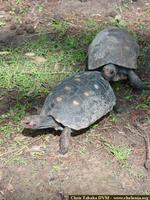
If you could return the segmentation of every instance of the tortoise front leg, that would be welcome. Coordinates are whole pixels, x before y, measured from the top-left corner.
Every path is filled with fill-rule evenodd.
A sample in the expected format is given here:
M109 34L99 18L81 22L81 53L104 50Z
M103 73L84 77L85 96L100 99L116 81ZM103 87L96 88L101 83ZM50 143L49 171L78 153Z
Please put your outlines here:
M131 85L134 89L141 90L143 89L143 84L141 80L140 79L133 70L128 70L128 78L130 82Z
M59 153L64 155L65 154L68 152L70 141L71 132L72 132L70 128L66 127L65 127L60 136L60 141L59 145L60 145Z

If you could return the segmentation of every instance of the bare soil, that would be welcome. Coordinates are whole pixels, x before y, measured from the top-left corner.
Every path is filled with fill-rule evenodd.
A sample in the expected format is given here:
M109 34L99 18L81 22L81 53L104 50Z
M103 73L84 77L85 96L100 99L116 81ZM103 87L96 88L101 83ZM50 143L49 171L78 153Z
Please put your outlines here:
M142 104L148 100L149 96L132 91L133 99L124 99L127 88L128 82L121 82L121 92L116 92L117 97L122 109L121 113L108 115L91 128L84 130L80 133L72 135L70 150L68 154L64 156L58 155L59 141L59 133L49 130L36 131L30 133L26 129L22 134L14 136L10 144L6 143L4 151L17 140L24 142L23 149L21 146L18 153L20 161L12 162L8 156L14 152L8 152L3 155L3 148L0 155L3 161L7 157L8 162L0 162L0 199L15 200L53 200L62 199L62 193L66 198L71 194L150 194L150 175L147 171L144 166L146 155L146 150L143 136L150 132L150 126L147 122L150 117L150 109L140 108L136 109L136 105ZM107 21L116 16L119 12L128 23L128 27L139 33L139 35L143 37L141 47L149 41L150 31L149 23L150 19L150 0L138 0L138 2L113 0L91 0L83 2L77 0L75 1L70 0L52 1L33 1L25 0L18 4L14 1L0 1L0 18L7 20L7 25L4 31L7 31L9 35L13 34L13 38L20 38L14 30L10 30L13 21L17 24L15 16L19 16L21 22L31 24L34 26L36 32L41 31L51 31L51 26L48 19L58 16L66 19L76 27L82 28L83 20L92 17L100 23ZM119 146L126 146L131 149L131 154L127 161L118 160L112 154L106 144L107 143ZM0 112L5 113L15 103L13 97L16 94L11 94L0 100ZM149 61L147 65L139 69L140 77L147 82L150 78ZM144 29L140 28L139 24L144 25ZM0 37L0 41L7 41ZM9 44L11 39L7 39ZM148 53L147 60L150 58ZM43 8L42 12L38 11Z

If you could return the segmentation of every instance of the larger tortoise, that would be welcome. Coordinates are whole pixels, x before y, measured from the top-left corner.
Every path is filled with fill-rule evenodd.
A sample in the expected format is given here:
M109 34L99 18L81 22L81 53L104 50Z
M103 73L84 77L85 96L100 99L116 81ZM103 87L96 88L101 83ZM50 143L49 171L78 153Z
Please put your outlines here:
M23 118L22 122L25 128L36 129L54 128L56 130L61 130L62 132L60 138L60 153L65 154L68 150L69 144L69 140L72 130L78 130L83 129L89 126L112 110L114 105L116 104L116 98L112 89L108 81L103 78L100 72L92 71L94 72L81 72L74 75L70 77L65 79L56 86L52 92L46 99L41 112L40 115L34 115Z
M137 58L139 54L139 46L136 41L128 32L128 31L122 28L113 27L109 27L98 33L92 42L89 46L88 53L88 69L92 70L100 68L105 79L109 81L116 81L125 79L129 79L131 85L136 89L142 89L143 87L142 80L141 82L140 78L136 75L135 70L137 67Z

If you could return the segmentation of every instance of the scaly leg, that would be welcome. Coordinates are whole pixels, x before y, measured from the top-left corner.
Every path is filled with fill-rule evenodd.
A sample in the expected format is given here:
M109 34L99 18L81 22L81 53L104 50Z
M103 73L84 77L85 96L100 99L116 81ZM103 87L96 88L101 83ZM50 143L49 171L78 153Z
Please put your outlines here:
M72 132L70 128L66 127L65 127L61 134L60 139L60 148L59 153L64 155L65 154L68 152L70 141L71 132Z
M143 89L143 84L141 80L140 79L133 70L129 70L128 73L128 78L130 82L131 85L134 89L141 90Z

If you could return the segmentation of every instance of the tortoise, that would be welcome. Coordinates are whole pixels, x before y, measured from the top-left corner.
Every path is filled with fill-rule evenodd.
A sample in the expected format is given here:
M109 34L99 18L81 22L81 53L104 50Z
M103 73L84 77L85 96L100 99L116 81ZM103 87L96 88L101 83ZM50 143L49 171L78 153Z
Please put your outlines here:
M35 129L39 129L52 128L62 131L60 137L60 148L59 153L63 154L67 153L69 146L69 140L72 131L77 131L86 128L92 124L112 110L116 103L116 98L114 93L108 81L107 81L102 77L101 72L97 71L87 71L85 72L79 72L75 74L70 77L68 77L59 83L47 97L45 101L40 114L36 115L26 116L22 121L24 128Z
M137 69L137 59L139 55L139 46L136 41L129 33L126 29L114 27L109 27L105 29L98 33L92 42L89 46L88 51L88 69L90 70L101 69L103 77L109 81L117 81L121 80L128 79L132 87L139 90L143 89L143 84L142 82L135 72L135 69Z

